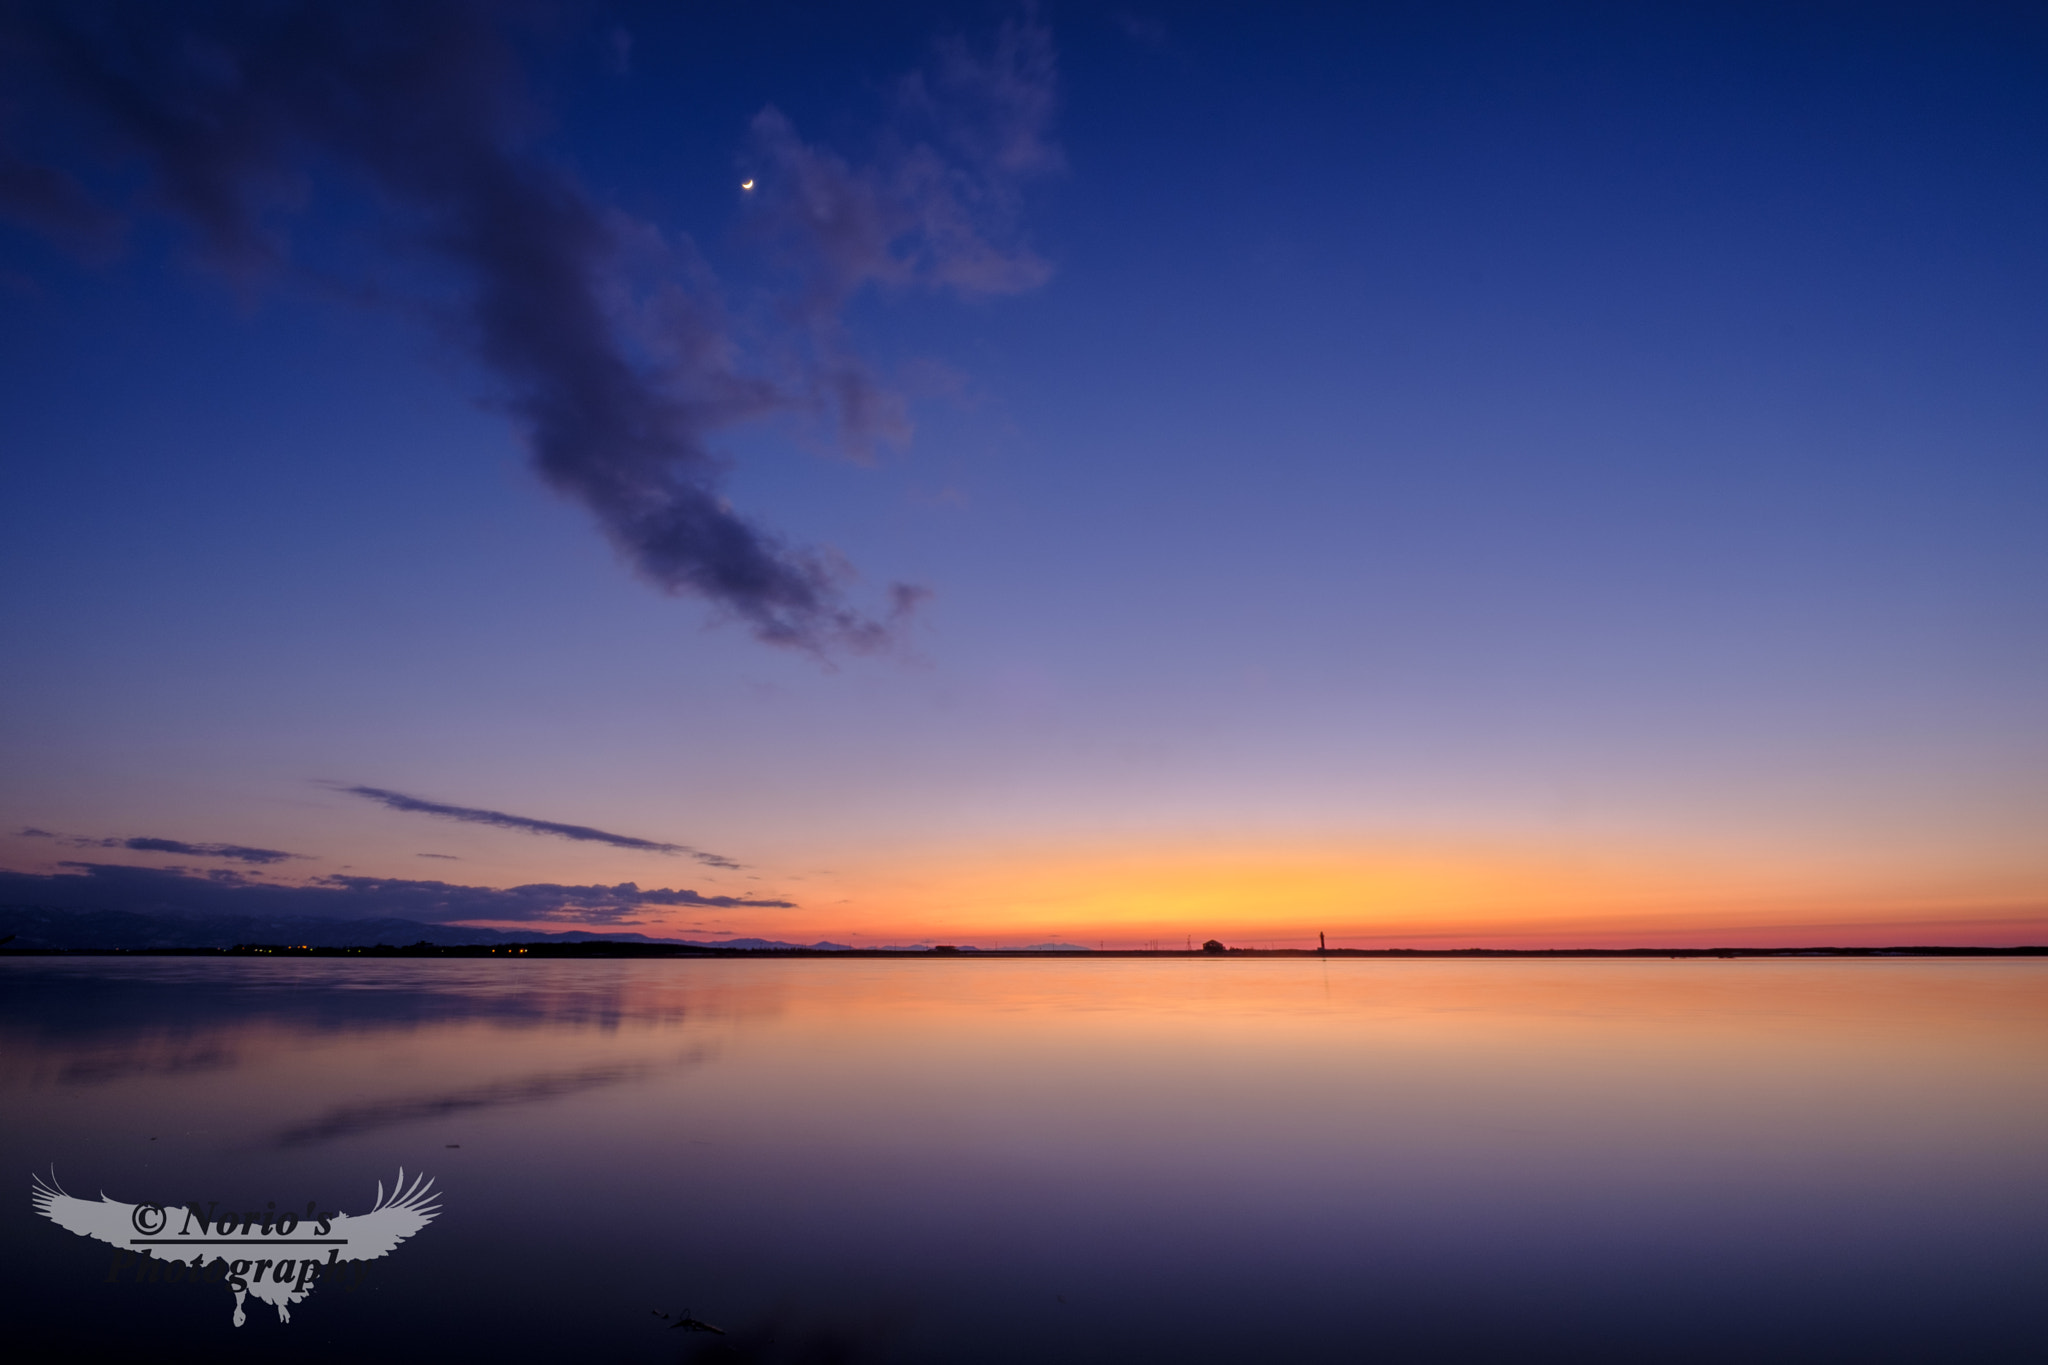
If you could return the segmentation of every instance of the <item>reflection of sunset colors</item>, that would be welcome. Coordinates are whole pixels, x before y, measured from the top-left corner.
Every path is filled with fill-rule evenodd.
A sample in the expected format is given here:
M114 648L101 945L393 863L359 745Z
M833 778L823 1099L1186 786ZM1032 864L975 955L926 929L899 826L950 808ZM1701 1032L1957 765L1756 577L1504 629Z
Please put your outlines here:
M2037 1359L2048 1332L2039 1297L2040 1215L2048 1185L2048 963L2037 961L1441 961L1230 959L387 962L0 960L0 1160L21 1171L46 1162L113 1191L234 1176L235 1200L353 1183L368 1164L429 1157L450 1194L434 1235L412 1241L368 1308L319 1318L339 1359L385 1358L409 1328L456 1332L476 1359L632 1359L647 1352L650 1307L686 1308L734 1333L796 1305L849 1331L907 1320L915 1335L876 1355L915 1364L1042 1361L1052 1323L1070 1360L1230 1361L1355 1359L1363 1304L1383 1358L1406 1362L1537 1358L1717 1365L1728 1360ZM14 1218L0 1232L19 1290L65 1310L104 1289L105 1256L30 1243L43 1220ZM142 1335L159 1317L104 1313L93 1331ZM82 1314L22 1327L77 1335Z

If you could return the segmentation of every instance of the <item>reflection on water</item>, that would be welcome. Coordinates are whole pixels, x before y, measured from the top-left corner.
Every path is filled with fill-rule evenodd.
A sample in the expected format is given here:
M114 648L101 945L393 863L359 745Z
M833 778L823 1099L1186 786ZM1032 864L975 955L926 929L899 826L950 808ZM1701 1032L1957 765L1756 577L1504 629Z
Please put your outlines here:
M289 1323L227 1328L204 1286L105 1283L105 1251L20 1210L4 1233L29 1347L74 1343L165 1358L729 1360L2048 1360L2048 963L2017 961L1482 962L1089 960L528 962L0 959L0 1145L19 1181L52 1165L75 1194L356 1210L391 1169L425 1170L445 1192L442 1218L352 1295L310 1301ZM688 1316L723 1332L675 1329Z
M454 1117L475 1110L561 1100L607 1086L645 1079L657 1069L653 1062L590 1066L571 1071L529 1075L449 1091L337 1106L306 1122L281 1129L275 1140L279 1147L302 1147L385 1128ZM677 1060L684 1064L698 1060L700 1054L687 1053Z

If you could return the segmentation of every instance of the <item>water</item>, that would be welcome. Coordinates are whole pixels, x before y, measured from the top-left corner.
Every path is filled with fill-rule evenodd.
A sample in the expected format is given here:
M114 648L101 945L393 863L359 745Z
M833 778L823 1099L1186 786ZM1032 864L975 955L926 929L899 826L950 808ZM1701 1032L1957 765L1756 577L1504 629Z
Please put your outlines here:
M17 1351L174 1360L1036 1361L2042 1361L2048 1344L2048 963L2017 961L736 960L647 962L0 959L0 1163L20 1184L3 1235ZM107 1282L113 1251L29 1212L29 1174L52 1169L72 1196L364 1212L401 1167L439 1182L443 1212L352 1290L317 1283L286 1324L256 1301L238 1329L223 1285ZM668 1330L657 1309L722 1326L724 1337Z

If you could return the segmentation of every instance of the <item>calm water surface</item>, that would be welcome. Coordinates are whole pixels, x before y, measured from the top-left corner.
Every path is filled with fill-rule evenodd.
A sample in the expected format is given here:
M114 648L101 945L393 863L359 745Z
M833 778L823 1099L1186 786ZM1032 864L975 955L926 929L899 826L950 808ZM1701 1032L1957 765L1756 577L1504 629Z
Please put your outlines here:
M16 1344L36 1353L179 1360L1034 1361L2048 1361L2048 963L2013 961L835 961L511 962L0 959L0 1149L18 1187L4 1233ZM443 1214L351 1291L319 1285L285 1324L259 1302L239 1329L220 1285L106 1283L111 1251L29 1211L29 1175L51 1170L73 1196L364 1212L401 1166L440 1182ZM653 1310L690 1311L728 1335L669 1332Z

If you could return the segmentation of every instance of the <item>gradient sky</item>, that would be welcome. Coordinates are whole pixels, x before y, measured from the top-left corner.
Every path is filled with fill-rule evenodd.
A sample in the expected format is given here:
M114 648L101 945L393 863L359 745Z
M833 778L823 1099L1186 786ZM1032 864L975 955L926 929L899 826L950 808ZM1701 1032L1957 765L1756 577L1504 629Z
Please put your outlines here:
M1245 944L2018 943L2048 940L2048 20L2018 6L570 5L558 8L25 5L0 7L0 574L0 857L10 899L90 898L274 909L798 940L1132 943L1214 935Z

